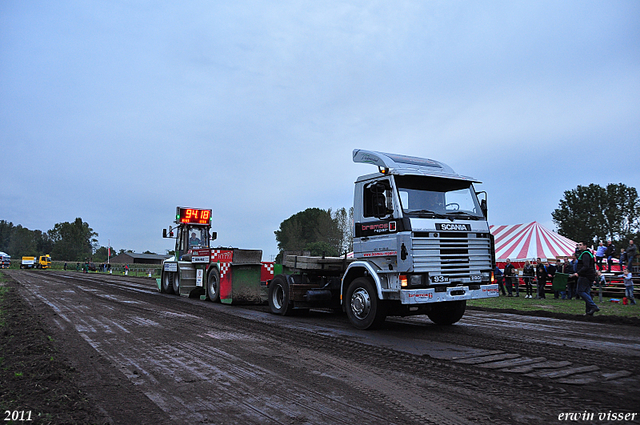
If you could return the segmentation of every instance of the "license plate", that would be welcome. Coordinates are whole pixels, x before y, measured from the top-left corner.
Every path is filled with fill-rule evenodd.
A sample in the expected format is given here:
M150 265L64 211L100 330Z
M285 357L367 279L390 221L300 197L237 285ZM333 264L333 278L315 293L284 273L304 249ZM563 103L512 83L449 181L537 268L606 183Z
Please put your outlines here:
M446 283L450 281L448 276L438 275L434 276L431 276L430 279L432 283Z

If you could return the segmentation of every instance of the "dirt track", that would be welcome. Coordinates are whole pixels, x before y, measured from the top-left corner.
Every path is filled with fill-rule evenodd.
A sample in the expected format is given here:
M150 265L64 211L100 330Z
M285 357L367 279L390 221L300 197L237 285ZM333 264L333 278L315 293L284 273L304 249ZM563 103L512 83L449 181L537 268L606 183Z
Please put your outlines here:
M529 424L557 422L561 413L594 412L594 420L579 423L610 423L598 420L598 412L640 412L640 327L475 311L468 311L460 323L451 327L437 327L424 317L389 319L381 331L359 331L352 328L345 317L316 311L305 317L282 317L269 314L264 307L235 307L159 294L153 280L72 273L6 270L18 283L19 293L40 313L71 364L83 379L79 386L98 407L106 422L122 424L140 423L285 424L465 424L470 423Z

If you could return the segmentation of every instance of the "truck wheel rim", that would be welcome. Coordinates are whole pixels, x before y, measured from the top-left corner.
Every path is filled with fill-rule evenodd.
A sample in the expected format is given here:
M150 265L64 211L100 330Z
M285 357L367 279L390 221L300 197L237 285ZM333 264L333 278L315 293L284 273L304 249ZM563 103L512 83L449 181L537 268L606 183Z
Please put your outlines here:
M278 310L282 308L284 300L284 292L281 286L277 285L274 289L274 294L273 292L272 300L274 307Z
M352 294L351 301L351 310L355 316L359 319L363 319L367 317L371 309L371 299L369 293L364 288L359 288Z

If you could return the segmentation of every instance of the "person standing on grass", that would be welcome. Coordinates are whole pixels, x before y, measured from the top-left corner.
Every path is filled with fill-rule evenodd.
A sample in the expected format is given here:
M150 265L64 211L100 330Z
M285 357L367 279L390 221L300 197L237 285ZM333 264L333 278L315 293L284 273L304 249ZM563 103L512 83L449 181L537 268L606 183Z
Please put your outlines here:
M523 270L523 279L525 283L526 293L525 298L529 299L533 298L532 293L533 293L532 284L533 278L534 280L535 273L534 269L530 262L528 259L525 263Z
M585 302L585 307L586 311L585 316L591 316L600 310L596 304L593 301L590 295L591 286L596 278L595 262L592 253L587 249L587 245L583 242L579 242L578 246L580 252L577 261L577 271L573 276L578 279L577 286L577 293Z
M545 269L547 270L548 280L551 283L552 287L552 291L553 289L553 284L555 276L556 270L556 269L555 265L546 261L545 264ZM559 299L559 292L555 291L554 292L554 299Z
M518 271L514 266L514 269L513 274L511 278L512 280L512 284L515 289L515 297L519 297L519 280Z
M537 295L536 299L546 299L545 293L545 289L548 275L545 267L540 258L537 258L536 274L537 282Z
M569 278L572 273L574 273L573 267L573 263L568 260L570 259L566 259L562 264L562 273L567 275L567 283L564 291L561 291L561 299L565 300L566 298L571 299L571 295L569 282Z
M512 298L512 279L511 279L514 273L515 267L510 263L510 259L507 259L503 274L504 275L504 279L508 294L507 296Z
M634 294L634 288L633 283L632 274L629 269L625 268L623 274L619 277L623 277L624 281L625 291L625 295L627 299L632 305L636 305Z
M571 300L575 297L578 300L577 293L577 280L575 276L577 269L577 255L574 253L570 262L568 262L566 269L566 273L569 275L567 279L567 299Z
M495 266L494 275L495 279L503 296L506 296L506 294L503 276L502 272L497 265Z
M563 273L563 265L560 259L558 258L557 257L554 267L555 272L553 273ZM565 291L555 291L554 289L554 298L558 300L561 296L563 300L565 296Z

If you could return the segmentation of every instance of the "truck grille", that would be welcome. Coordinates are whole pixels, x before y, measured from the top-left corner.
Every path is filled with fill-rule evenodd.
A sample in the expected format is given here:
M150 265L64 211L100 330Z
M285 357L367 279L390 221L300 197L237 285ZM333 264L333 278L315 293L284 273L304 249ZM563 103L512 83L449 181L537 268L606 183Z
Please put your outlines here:
M468 277L472 274L478 274L483 270L491 270L490 240L486 238L477 238L476 234L458 233L438 233L438 237L413 235L412 241L414 272L426 272L437 275L442 274L451 278L460 277Z

